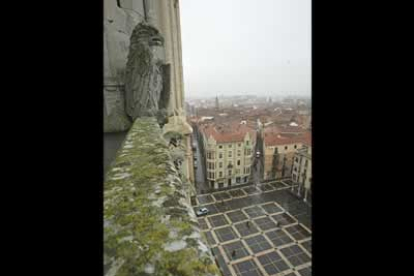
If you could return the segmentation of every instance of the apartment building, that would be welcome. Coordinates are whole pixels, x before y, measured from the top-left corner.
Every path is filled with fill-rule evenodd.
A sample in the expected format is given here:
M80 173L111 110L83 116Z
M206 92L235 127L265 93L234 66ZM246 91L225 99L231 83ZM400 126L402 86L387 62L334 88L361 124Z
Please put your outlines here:
M305 145L310 145L311 140L311 136L310 132L299 128L298 127L296 133L292 127L288 127L285 132L283 128L279 128L266 130L262 131L263 139L263 151L264 155L263 160L263 180L286 178L284 177L290 177L292 172L294 158L297 151Z
M256 144L256 131L245 122L241 122L222 124L211 123L199 126L202 136L206 168L205 169L207 181L209 185L212 189L219 189L250 182L251 171L254 157L254 151Z
M311 195L312 175L312 150L311 146L305 146L295 154L292 173L292 181L299 184L297 191L299 196L303 196L305 202L307 202Z

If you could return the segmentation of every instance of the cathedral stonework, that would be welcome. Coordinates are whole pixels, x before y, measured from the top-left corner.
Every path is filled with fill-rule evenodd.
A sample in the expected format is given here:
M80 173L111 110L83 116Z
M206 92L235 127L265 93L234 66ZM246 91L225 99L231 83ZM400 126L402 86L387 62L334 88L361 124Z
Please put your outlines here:
M135 28L131 36L128 57L126 67L125 85L126 97L126 111L129 117L133 120L139 117L157 117L161 123L165 123L167 116L167 110L169 97L170 93L168 84L169 80L169 66L163 62L158 53L158 48L163 47L164 39L156 28L145 22L141 22Z

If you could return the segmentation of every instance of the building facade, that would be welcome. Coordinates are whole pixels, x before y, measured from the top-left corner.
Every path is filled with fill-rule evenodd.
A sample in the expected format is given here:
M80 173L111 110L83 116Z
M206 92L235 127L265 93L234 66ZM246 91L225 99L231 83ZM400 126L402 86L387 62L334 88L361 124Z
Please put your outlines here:
M309 146L305 146L295 154L292 175L292 181L298 184L297 192L299 196L303 196L305 202L307 202L311 196L312 178L312 148Z
M193 155L191 149L191 138L192 128L186 121L184 101L184 93L182 59L180 15L179 0L104 0L104 85L103 89L104 105L104 133L127 132L133 123L126 113L125 106L125 74L131 34L135 27L140 23L144 21L155 27L160 33L163 38L163 47L155 53L165 64L169 64L169 81L170 93L168 105L168 123L163 126L163 133L178 133L183 136L182 143L186 149L184 160L181 167L185 180L194 183Z
M208 124L200 126L200 132L202 136L206 168L205 169L207 181L210 188L215 189L225 188L236 185L248 183L251 179L252 167L254 156L254 151L256 144L256 131L244 124L240 124L236 126L227 125L225 126L218 126L214 124Z
M294 157L298 150L302 148L304 144L310 144L311 137L310 132L304 130L300 128L284 127L286 128L276 128L269 131L265 130L261 132L263 147L263 179L265 180L286 178L291 176L294 161Z

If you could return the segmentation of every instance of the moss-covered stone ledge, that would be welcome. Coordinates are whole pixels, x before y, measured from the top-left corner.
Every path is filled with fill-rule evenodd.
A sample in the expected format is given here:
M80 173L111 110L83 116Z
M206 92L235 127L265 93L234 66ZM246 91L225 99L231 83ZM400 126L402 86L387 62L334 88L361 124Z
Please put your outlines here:
M207 246L201 235L194 212L188 200L186 188L179 177L172 161L169 149L166 142L162 137L162 132L154 118L139 118L134 123L107 174L104 186L104 263L106 276L132 276L137 275L170 276L177 276L220 275L219 271Z

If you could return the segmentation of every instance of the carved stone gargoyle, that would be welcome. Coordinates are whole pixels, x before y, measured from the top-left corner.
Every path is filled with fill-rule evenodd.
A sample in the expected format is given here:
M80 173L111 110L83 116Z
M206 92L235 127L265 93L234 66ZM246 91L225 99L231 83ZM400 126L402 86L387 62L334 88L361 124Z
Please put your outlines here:
M164 46L164 40L157 29L146 22L140 22L134 29L131 36L125 75L126 111L128 115L133 121L139 117L156 117L159 123L163 125L167 122L168 118L167 110L170 96L170 64L165 64L158 53L156 48Z

